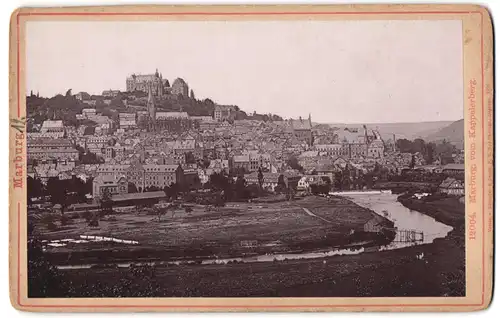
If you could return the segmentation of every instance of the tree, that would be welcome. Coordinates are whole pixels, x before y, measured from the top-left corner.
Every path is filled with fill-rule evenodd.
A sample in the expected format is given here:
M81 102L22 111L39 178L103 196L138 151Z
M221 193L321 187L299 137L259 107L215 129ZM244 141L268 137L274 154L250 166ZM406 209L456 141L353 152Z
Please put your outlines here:
M62 181L57 177L50 177L48 181L47 182L47 192L51 198L51 202L54 204L60 204L63 206L65 205L66 201L67 194L67 190Z
M155 206L154 208L153 206L153 210L158 219L158 222L161 222L161 217L166 214L166 209L164 208L159 208Z
M109 106L116 109L120 109L125 108L125 106L121 97L116 97L112 99Z
M261 167L260 169L259 167L258 174L258 181L260 189L262 190L263 185L264 181L264 177L262 171Z
M418 152L424 154L426 149L426 144L424 140L419 138L418 138L414 140L412 144L412 153L416 153Z
M196 163L196 160L192 152L189 152L185 153L185 161L187 164L191 164Z
M108 188L104 188L103 193L102 193L100 202L101 204L101 208L104 214L108 213L112 211L112 206L111 193L110 193Z
M297 157L293 156L292 156L288 158L287 163L291 168L297 170L301 172L303 172L303 168L298 162L298 161Z
M413 149L413 146L411 141L407 139L398 139L396 142L396 148L402 153L411 153Z
M71 192L75 192L77 196L77 200L80 202L85 201L86 197L85 198L86 194L90 193L87 188L86 183L81 179L75 176L74 175L70 182L70 186Z
M210 181L210 186L215 190L223 190L225 191L230 190L231 186L231 180L233 179L228 178L225 173L222 171L219 173L214 173L210 176L209 183Z
M147 186L149 187L145 187L144 192L150 192L161 191L161 189L155 186Z
M135 184L131 182L128 182L128 193L136 193L138 192L137 188Z
M336 171L334 175L334 179L333 184L334 188L338 189L342 189L342 172L340 171Z
M415 155L412 155L411 160L409 167L411 169L413 169L415 166Z
M173 200L177 199L177 197L180 191L180 185L176 182L177 183L172 183L169 189L170 189L170 195Z
M42 196L43 192L43 185L39 178L32 178L31 176L27 176L27 191L28 199L30 199Z
M190 92L190 98L194 100L195 99L195 95L193 89L191 89Z
M66 97L68 97L72 96L72 89L68 89L65 94Z
M235 186L236 197L240 199L247 199L248 197L248 195L246 187L246 181L242 175L238 176L236 181Z
M209 167L211 162L208 158L204 157L206 158L203 158L202 165L203 168L205 169Z
M214 207L218 208L219 207L223 207L225 204L224 199L222 193L220 193L216 195L215 200Z
M321 179L322 180L324 184L323 183L324 189L324 193L327 194L330 192L331 188L331 183L332 183L330 178L326 176L322 176Z
M436 145L433 143L427 143L426 146L425 156L425 160L427 164L432 164L434 161L434 156Z
M275 192L280 193L286 191L287 187L286 183L285 182L284 175L282 174L280 174L278 178L277 186L275 190Z
M346 190L350 189L351 183L351 178L349 166L350 165L346 165L342 173L341 190Z
M442 140L442 142L437 144L436 143L436 147L435 152L438 158L440 158L442 164L452 163L453 159L452 155L456 152L456 147L454 146L450 143L445 140Z

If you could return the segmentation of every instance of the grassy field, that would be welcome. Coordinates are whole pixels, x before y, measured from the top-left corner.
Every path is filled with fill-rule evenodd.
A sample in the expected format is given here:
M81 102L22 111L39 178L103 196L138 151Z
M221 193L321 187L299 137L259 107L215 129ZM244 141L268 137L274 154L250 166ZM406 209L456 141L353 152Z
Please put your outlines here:
M48 240L77 239L80 235L103 236L136 241L140 244L131 246L117 243L68 244L64 247L49 248L49 251L60 253L95 250L143 250L147 249L162 250L182 249L184 254L195 253L229 255L243 241L258 241L259 252L267 252L263 246L272 245L280 245L288 250L334 246L342 243L351 230L362 230L363 226L373 215L371 211L342 198L329 199L311 196L291 202L265 203L229 203L224 207L210 211L200 205L195 205L192 212L186 213L184 209L169 212L158 221L157 217L144 212L115 214L100 220L98 227L90 227L83 218L75 219L62 230L49 231L42 221L38 226L42 239ZM307 214L302 208L306 208L330 222Z
M445 198L430 202L399 200L406 206L430 215L455 228L445 239L437 239L434 243L396 250L305 260L290 260L262 263L235 263L223 265L176 265L155 267L152 274L145 277L135 275L131 269L111 269L97 268L61 271L65 280L73 286L66 295L70 297L138 297L145 290L150 290L148 296L163 297L334 297L465 296L464 212L458 201L452 198ZM152 246L164 246L158 244L177 244L181 247L203 236L212 240L227 241L228 236L235 240L249 238L261 241L274 240L308 240L312 238L324 241L324 233L332 232L339 233L360 227L371 215L370 211L359 207L346 199L336 198L329 202L325 198L311 197L295 202L293 207L284 202L267 205L253 204L232 204L218 211L207 212L199 206L189 215L178 214L167 216L165 222L157 223L152 216L127 214L116 216L123 235L127 238L146 242ZM301 207L306 207L319 216L334 223L329 223L305 213ZM109 234L104 221L99 229L91 229L97 234ZM86 227L71 229L76 236L81 230L87 235ZM157 237L160 229L171 228L163 237ZM45 237L57 237L57 232L44 232ZM115 249L108 248L104 253L109 254ZM181 236L174 239L172 233ZM422 260L416 257L424 253Z
M153 280L158 283L158 290L155 295L161 297L272 297L276 296L293 297L358 297L369 296L373 297L394 296L464 296L464 289L462 277L455 269L456 258L447 252L449 247L444 241L435 244L397 250L348 256L339 256L316 260L292 260L279 262L219 265L204 265L161 267L156 268ZM119 277L126 277L129 273L127 269L90 269L65 271L72 283L78 286L86 286L91 282L99 281L102 286L112 286ZM85 288L75 289L75 295L85 295ZM112 296L112 290L104 288L102 296ZM416 259L416 255L422 252L426 253L423 260Z

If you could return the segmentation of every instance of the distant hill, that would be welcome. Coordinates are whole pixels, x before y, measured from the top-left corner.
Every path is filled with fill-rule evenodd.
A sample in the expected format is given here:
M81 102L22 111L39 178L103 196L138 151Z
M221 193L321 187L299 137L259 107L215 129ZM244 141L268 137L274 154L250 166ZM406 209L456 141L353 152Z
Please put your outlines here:
M434 122L426 122L404 123L367 123L366 125L368 129L377 129L384 139L391 138L394 134L396 139L401 139L405 138L411 140L418 138L426 139L425 137L437 132L454 122L452 121L438 121ZM364 124L345 124L339 123L337 124L330 124L331 127L346 128L362 128Z
M463 144L464 140L464 121L465 120L461 119L450 124L435 132L430 134L424 138L427 141L431 141L438 142L444 140L448 141L458 147L461 148Z

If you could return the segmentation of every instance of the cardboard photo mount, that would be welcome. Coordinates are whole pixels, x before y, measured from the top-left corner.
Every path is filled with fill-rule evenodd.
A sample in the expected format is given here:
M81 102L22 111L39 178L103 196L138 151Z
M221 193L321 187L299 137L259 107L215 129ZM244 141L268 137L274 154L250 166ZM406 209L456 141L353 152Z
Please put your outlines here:
M9 187L10 245L10 292L12 305L21 311L50 312L96 312L187 311L192 312L221 311L469 311L474 311L487 308L491 302L493 278L493 157L493 39L491 18L486 8L475 5L276 5L272 6L122 6L35 8L21 8L13 12L10 24L10 141L9 147L10 173ZM466 297L330 298L140 298L116 299L62 298L40 299L27 297L27 258L26 133L25 129L26 111L25 89L26 85L26 22L34 21L201 21L316 20L334 21L343 20L367 20L371 19L384 20L461 20L463 29L463 88L465 136L466 232Z

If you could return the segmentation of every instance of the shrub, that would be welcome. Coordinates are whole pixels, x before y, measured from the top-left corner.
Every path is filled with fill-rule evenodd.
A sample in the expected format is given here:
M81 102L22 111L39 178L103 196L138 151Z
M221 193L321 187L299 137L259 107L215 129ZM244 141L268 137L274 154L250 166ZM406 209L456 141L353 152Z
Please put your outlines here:
M49 231L53 231L57 230L58 227L57 226L54 222L51 221L47 223L47 228Z
M42 222L48 225L50 223L54 223L52 222L56 221L57 217L55 214L47 214L43 216Z
M72 223L72 220L66 216L64 215L62 216L60 221L62 226L68 225L68 224Z
M88 222L90 222L90 221L92 218L92 213L90 211L86 211L82 213L81 216L83 218Z
M88 225L92 227L96 227L99 226L99 220L97 216L93 217L88 223Z

